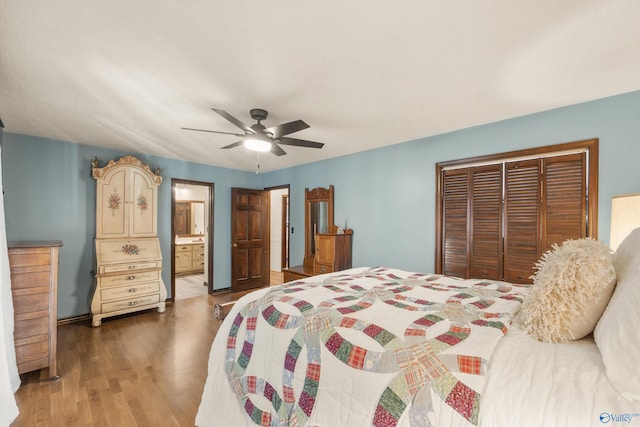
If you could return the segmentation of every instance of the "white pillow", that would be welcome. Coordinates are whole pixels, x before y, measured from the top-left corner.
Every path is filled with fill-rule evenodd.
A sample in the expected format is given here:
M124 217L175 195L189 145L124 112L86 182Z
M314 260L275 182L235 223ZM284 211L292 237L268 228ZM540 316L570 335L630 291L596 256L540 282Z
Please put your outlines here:
M617 278L617 285L614 293L594 332L594 338L602 356L607 377L614 388L626 399L630 401L640 401L640 227L629 234L621 244L614 255L614 262Z
M567 240L560 246L554 244L551 250L546 252L536 266L537 270L533 276L533 287L522 305L522 315L523 329L530 335L541 341L553 343L559 343L582 338L592 332L595 326L606 307L615 286L615 272L612 261L611 251L606 243L588 238L587 239Z

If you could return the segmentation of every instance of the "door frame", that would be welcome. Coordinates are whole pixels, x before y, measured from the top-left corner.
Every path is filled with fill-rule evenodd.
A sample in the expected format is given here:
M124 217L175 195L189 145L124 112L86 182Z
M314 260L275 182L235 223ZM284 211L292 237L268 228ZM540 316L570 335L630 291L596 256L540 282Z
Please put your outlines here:
M205 231L207 244L207 290L208 294L212 294L214 289L214 269L213 260L214 246L213 242L214 238L214 209L215 203L214 199L215 191L215 184L210 182L196 181L177 178L171 178L171 242L170 246L171 268L171 298L168 300L175 302L175 237L174 220L176 201L176 193L177 185L181 184L201 186L208 188L208 205L207 226Z
M284 184L276 186L266 187L265 186L264 190L269 192L269 199L270 201L271 191L276 190L286 189L287 191L286 197L288 198L287 203L287 210L285 213L283 209L283 217L281 220L283 224L282 231L283 238L286 238L286 260L287 265L280 268L288 268L290 260L290 228L291 218L290 214L291 204L291 188L290 184ZM288 227L284 226L286 222L286 218L289 218L289 222ZM284 249L285 243L283 240L282 246ZM281 266L283 263L285 259L281 259ZM271 219L269 216L269 222ZM269 214L270 216L270 209Z

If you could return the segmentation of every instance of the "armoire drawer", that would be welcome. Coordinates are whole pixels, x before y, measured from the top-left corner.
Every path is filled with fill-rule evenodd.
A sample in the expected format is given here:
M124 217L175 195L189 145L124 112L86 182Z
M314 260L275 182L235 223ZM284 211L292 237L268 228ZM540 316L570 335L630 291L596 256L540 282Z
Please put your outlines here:
M103 287L101 290L101 297L103 301L126 298L132 298L139 295L154 293L158 293L160 290L158 281L154 282L148 282L137 284L133 284L125 286L109 287Z
M102 303L101 308L103 313L108 312L121 310L125 310L127 309L145 305L158 303L160 302L160 298L159 294L153 294L131 299L127 299L110 302Z
M157 268L161 268L161 262L138 262L140 263L120 264L100 266L98 270L99 274L125 272L135 270L152 269Z
M132 284L151 281L157 281L160 277L160 270L150 270L148 271L134 271L116 275L107 275L99 277L100 286L104 287L115 286L121 286L127 284Z

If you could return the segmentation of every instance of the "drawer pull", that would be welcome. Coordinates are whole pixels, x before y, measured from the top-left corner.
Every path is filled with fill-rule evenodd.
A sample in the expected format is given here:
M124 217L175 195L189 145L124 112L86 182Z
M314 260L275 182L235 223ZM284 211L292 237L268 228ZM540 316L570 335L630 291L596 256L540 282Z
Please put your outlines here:
M125 291L128 293L134 293L138 290L135 288L130 288Z
M125 279L126 280L136 280L137 278L137 276L135 275L128 275L130 276L126 276Z

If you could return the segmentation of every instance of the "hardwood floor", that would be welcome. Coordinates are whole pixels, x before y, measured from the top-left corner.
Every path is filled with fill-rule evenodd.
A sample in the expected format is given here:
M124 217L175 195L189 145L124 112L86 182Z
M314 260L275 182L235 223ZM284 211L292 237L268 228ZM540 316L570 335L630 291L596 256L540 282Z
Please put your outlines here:
M278 272L271 270L270 273L270 285L273 285L280 284L284 283L284 273L282 272Z
M214 304L237 300L241 295L227 292L182 300L169 304L165 313L161 314L154 310L105 320L100 328L91 328L89 320L58 326L58 371L62 379L48 382L48 369L22 375L22 384L15 396L21 413L11 427L57 426L193 426L207 374L207 364L211 344L221 322L213 319Z

